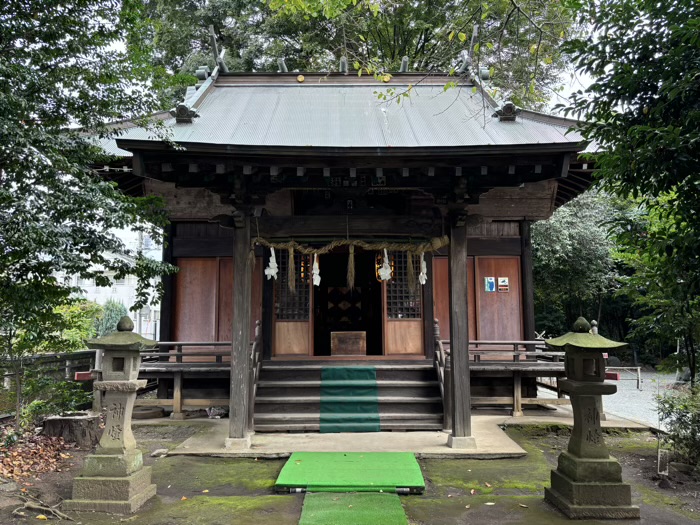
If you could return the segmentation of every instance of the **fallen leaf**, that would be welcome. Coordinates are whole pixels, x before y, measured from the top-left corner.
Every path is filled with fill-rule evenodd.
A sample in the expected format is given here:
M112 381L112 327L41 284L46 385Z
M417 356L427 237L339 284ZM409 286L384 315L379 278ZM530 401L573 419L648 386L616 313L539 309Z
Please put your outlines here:
M470 493L471 495L475 495L476 494L476 490L475 489L471 489Z
M465 508L465 509L469 509L472 507L470 505L466 505Z
M186 496L182 496L181 499L181 501L184 501L188 499Z
M453 497L452 494L448 494L447 497L449 498Z
M41 520L43 521L48 520L47 516L40 514L41 515L37 515L36 518L37 520Z
M493 486L490 483L486 482L484 483L486 487L490 488Z
M493 502L486 502L485 505L489 506L493 506L496 504Z
M209 493L209 491L210 490L206 489L201 492L203 493Z
M520 507L525 508L529 508L528 505L522 504L523 503L519 504Z
M350 505L349 504L348 508L352 508L354 506Z

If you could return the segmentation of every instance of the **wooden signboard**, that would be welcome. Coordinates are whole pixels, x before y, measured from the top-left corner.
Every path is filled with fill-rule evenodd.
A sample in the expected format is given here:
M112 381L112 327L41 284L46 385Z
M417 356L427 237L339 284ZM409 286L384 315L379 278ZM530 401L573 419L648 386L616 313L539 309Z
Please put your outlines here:
M331 355L366 355L366 332L362 331L346 331L342 332L331 332Z

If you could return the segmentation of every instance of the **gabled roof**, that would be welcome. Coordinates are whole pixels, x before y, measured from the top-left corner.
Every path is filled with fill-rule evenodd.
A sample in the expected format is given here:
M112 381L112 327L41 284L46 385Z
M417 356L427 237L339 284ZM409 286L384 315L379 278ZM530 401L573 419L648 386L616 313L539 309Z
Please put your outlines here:
M173 141L188 146L206 145L210 148L224 150L237 147L358 148L384 151L394 148L463 148L548 146L567 151L580 151L582 137L574 132L567 133L574 121L522 110L514 121L502 121L495 115L496 103L479 88L467 82L446 91L444 87L453 77L410 74L396 74L386 83L367 76L332 74L306 74L302 83L296 74L241 74L229 73L209 77L196 91L190 91L182 107L197 115L189 122L178 122L173 117L163 122L171 130ZM117 139L120 148L141 149L162 140L143 128L130 128ZM395 97L407 91L410 95L399 100Z

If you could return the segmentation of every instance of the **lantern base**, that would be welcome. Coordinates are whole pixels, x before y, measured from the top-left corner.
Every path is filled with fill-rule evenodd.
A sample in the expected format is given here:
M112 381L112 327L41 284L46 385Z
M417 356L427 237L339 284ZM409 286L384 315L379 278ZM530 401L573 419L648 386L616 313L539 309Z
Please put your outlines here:
M631 505L631 489L630 485L618 482L575 481L559 471L559 469L551 472L551 488L545 488L545 500L552 504L564 513L569 519L640 519L640 508Z

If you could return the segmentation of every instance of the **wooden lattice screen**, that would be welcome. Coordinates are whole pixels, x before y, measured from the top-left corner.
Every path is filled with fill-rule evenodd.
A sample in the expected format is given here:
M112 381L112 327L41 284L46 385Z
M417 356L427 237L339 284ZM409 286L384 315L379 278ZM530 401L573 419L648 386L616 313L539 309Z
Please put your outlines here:
M275 293L276 298L275 307L277 320L308 321L310 312L310 260L308 256L300 254L294 254L295 266L295 291L289 290L288 281L289 256L287 251L280 251L278 255L278 266L279 270Z
M392 252L389 254L392 262L392 278L387 284L387 313L389 319L422 319L421 288L420 284L416 284L416 290L411 292L408 279L408 255L404 252ZM413 258L414 273L417 283L420 270L420 263L418 257Z

